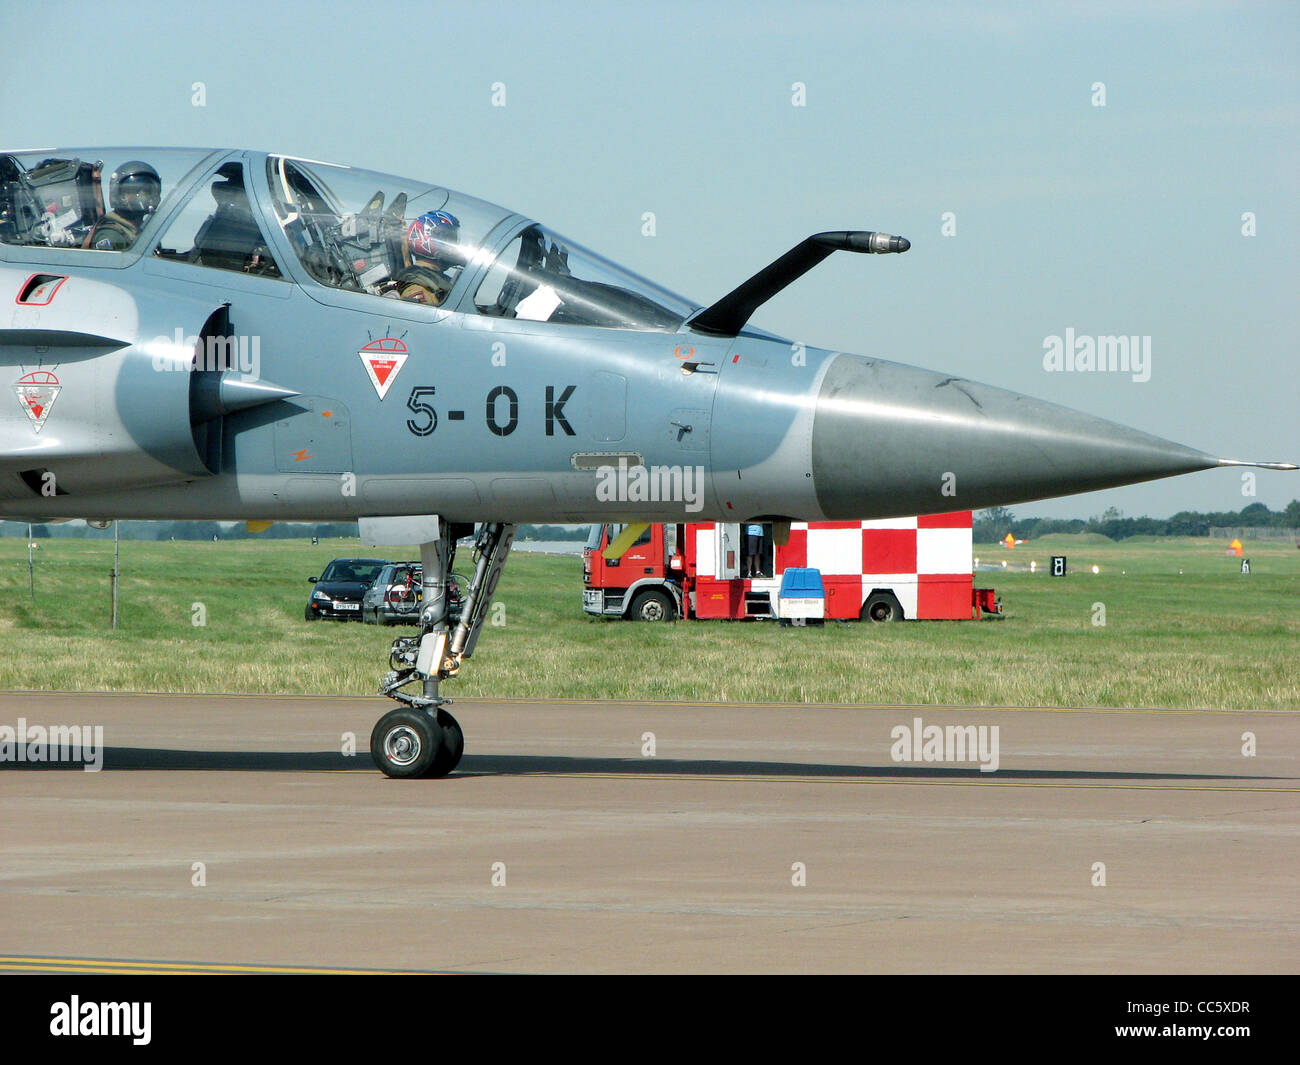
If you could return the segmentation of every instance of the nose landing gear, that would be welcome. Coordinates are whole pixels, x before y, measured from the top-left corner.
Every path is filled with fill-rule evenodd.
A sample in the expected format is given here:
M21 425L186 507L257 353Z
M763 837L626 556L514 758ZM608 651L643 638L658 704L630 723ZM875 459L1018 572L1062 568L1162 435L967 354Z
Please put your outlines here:
M444 777L459 765L464 749L464 734L458 722L445 708L450 701L439 695L440 682L458 675L464 660L472 654L515 535L515 525L488 522L480 527L474 546L474 574L465 593L457 595L450 580L456 545L451 524L439 521L437 539L422 544L423 598L419 636L394 639L390 654L390 672L383 678L379 691L404 705L382 716L371 733L371 755L379 769L391 778ZM401 690L418 682L418 692Z

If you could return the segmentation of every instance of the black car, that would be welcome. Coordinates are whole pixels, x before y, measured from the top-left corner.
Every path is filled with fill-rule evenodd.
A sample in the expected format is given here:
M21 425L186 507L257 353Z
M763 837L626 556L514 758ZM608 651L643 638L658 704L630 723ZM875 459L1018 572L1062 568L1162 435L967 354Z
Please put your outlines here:
M320 577L308 578L315 586L305 610L306 621L327 618L341 620L361 620L362 599L388 561L374 558L344 558L332 560Z

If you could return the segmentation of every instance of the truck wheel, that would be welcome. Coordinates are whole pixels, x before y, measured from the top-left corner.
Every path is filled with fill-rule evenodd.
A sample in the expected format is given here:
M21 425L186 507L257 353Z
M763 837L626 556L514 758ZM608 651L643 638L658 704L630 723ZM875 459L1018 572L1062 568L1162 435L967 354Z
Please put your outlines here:
M672 621L675 616L675 605L671 597L663 591L653 589L640 592L634 599L629 612L629 619L644 621Z
M904 615L901 606L893 595L886 593L876 593L868 598L861 609L860 620L878 622L901 620Z

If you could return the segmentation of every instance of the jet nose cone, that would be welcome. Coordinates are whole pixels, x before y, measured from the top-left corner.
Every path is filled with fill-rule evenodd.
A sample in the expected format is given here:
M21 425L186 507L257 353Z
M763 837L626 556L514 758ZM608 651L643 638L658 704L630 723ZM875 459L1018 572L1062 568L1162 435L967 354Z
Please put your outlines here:
M1205 453L1108 421L1016 393L890 362L839 354L827 369L817 401L812 434L812 470L819 507L829 519L869 518L981 508L1103 489L1215 467L1219 461Z
M897 237L896 239L898 243L897 251L901 253L909 250L911 246L910 242L907 238L901 237Z

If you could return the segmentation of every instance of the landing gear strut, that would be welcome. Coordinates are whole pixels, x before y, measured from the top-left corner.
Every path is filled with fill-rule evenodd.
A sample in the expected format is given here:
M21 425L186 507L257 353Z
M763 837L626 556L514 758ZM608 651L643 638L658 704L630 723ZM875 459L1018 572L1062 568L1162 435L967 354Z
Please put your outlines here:
M457 720L444 708L451 702L439 694L440 682L457 676L464 660L471 657L514 538L515 525L485 522L479 529L473 549L474 573L463 593L452 580L457 526L438 520L436 538L421 545L423 596L419 636L394 639L390 654L390 671L382 680L379 692L405 705L382 716L371 734L371 754L378 767L389 777L446 776L458 765L464 750L464 735ZM417 690L402 690L418 683Z

